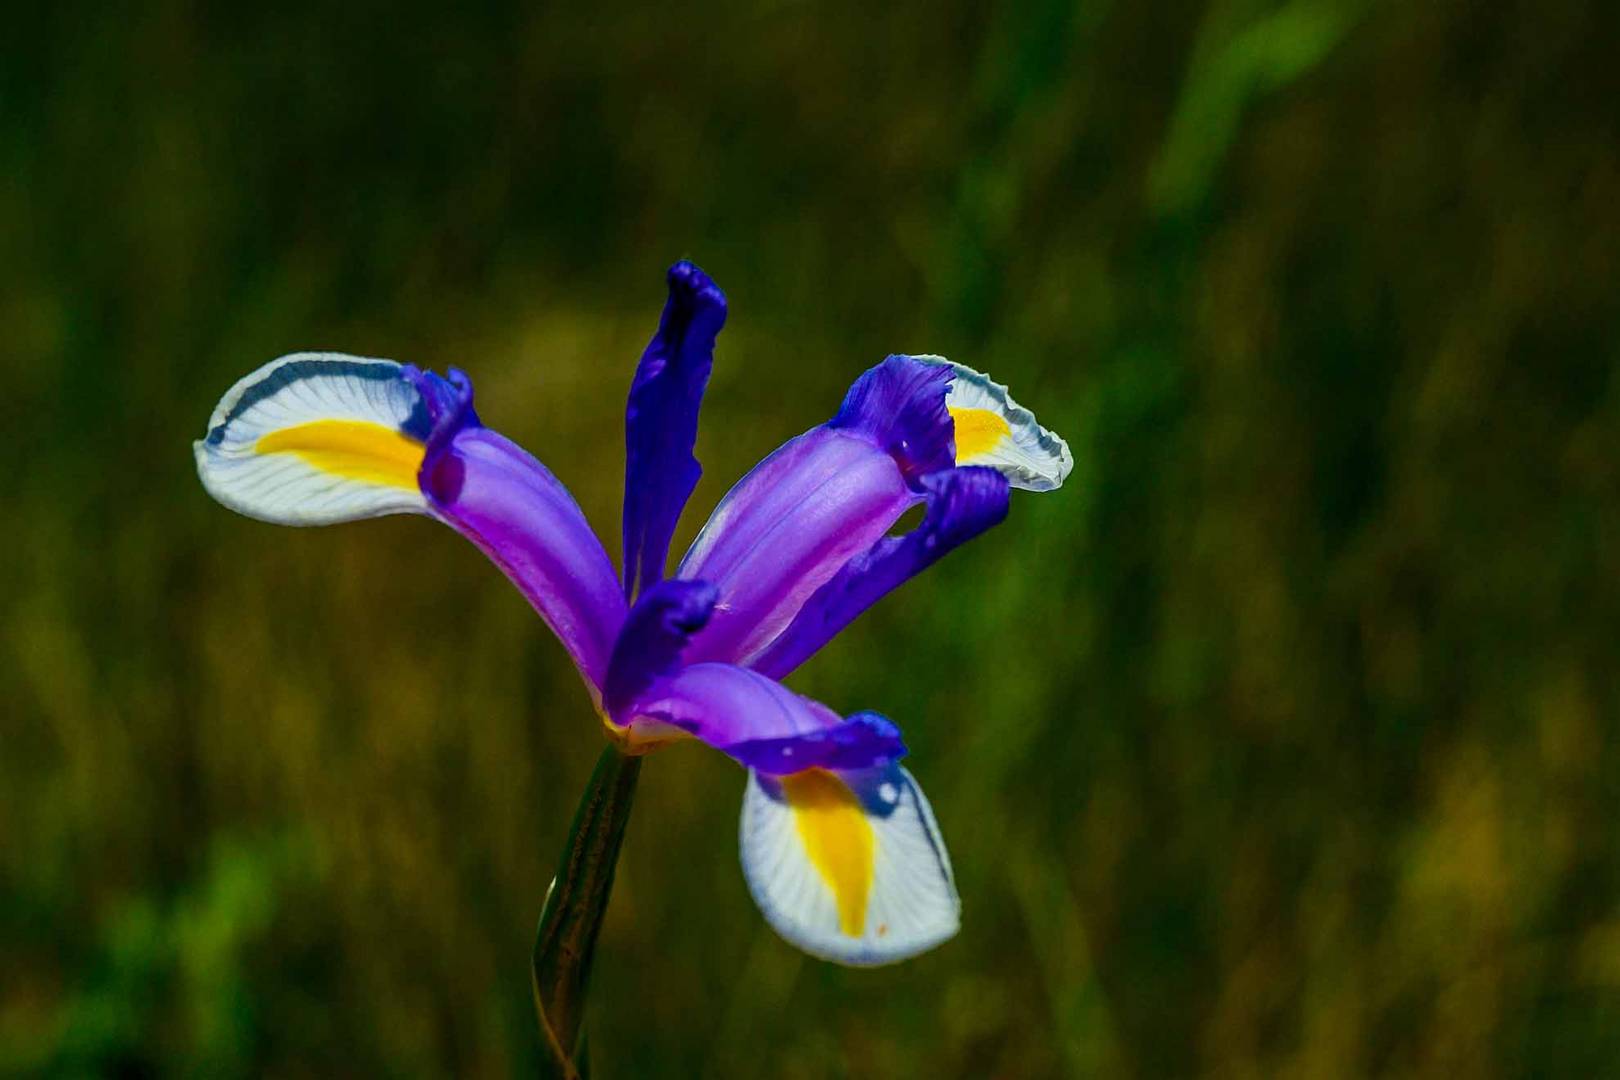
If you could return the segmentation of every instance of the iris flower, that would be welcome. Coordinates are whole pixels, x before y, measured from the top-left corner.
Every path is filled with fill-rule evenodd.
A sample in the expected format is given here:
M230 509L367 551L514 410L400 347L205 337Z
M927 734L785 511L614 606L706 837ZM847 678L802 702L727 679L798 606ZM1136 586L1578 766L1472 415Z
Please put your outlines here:
M202 484L217 501L251 518L309 527L406 512L436 518L472 541L514 584L556 635L576 666L609 738L630 755L693 738L729 755L747 771L740 827L741 862L749 889L771 926L786 940L818 957L850 965L875 965L912 957L956 933L960 906L944 844L924 793L899 761L906 752L898 727L876 712L842 715L787 688L781 681L884 595L1007 515L1011 486L1040 492L1060 486L1072 464L1068 447L985 375L938 357L894 355L858 377L832 419L783 444L726 493L671 577L664 576L671 536L701 472L693 453L699 409L727 308L724 294L700 269L685 261L670 268L668 302L632 381L627 408L622 571L618 572L569 492L533 455L479 421L468 377L452 367L446 377L388 360L316 352L285 355L243 378L223 396L194 452ZM905 534L889 535L902 514L922 504L922 522Z

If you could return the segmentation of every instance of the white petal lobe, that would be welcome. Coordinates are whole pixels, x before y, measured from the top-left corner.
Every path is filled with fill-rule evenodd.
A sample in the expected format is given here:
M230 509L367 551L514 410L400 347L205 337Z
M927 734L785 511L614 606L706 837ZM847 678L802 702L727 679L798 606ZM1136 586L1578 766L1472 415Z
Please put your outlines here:
M897 765L858 772L828 773L817 770L778 779L750 772L742 813L740 833L742 865L749 888L770 925L787 941L814 956L850 966L876 966L910 958L952 937L959 927L960 904L944 845L927 801L909 773Z
M1007 387L964 365L935 356L919 356L918 360L947 366L954 371L945 402L958 423L958 466L981 465L999 469L1014 487L1035 491L1050 491L1060 487L1073 467L1073 458L1067 443L1059 436L1040 425L1031 411L1018 404L1009 394Z
M212 414L206 436L193 444L198 472L206 491L227 507L254 518L287 525L319 525L399 513L425 513L427 508L416 479L427 433L426 410L417 391L402 375L399 363L332 353L299 353L281 357L242 379L225 394Z

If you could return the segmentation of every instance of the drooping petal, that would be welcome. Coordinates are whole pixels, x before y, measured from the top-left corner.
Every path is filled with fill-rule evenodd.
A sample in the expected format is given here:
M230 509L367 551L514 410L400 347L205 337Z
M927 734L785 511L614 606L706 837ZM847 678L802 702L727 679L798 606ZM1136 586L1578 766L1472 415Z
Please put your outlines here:
M824 705L790 691L780 683L743 668L719 663L699 663L679 668L672 676L655 682L613 718L632 745L667 740L676 731L697 738L751 768L772 773L791 772L814 766L857 768L890 762L906 754L899 731L889 720L872 713L857 713L846 719Z
M222 398L210 419L206 436L193 444L198 472L205 489L222 504L245 515L278 524L312 526L400 513L427 513L427 506L416 482L431 424L421 394L401 376L402 366L392 361L325 353L297 353L274 360L237 382Z
M282 357L238 382L216 407L206 437L194 444L198 471L205 488L224 505L260 520L293 525L327 524L395 513L422 513L438 517L470 538L498 564L558 635L596 694L626 607L611 562L569 494L538 462L500 435L482 428L472 408L470 384L455 370L448 379L388 360L308 353Z
M683 260L668 271L669 295L657 330L647 346L631 386L626 415L626 469L623 526L624 559L623 568L624 593L628 599L661 579L675 525L702 471L693 454L701 399L710 373L715 340L726 319L725 295L697 266Z
M950 465L950 419L944 405L949 370L903 357L891 357L859 378L834 419L785 444L751 471L722 500L681 564L678 577L708 580L720 590L720 602L707 628L693 640L692 658L746 664L790 623L804 602L853 557L871 547L920 496L921 477Z
M799 734L748 739L725 747L725 752L744 765L765 775L782 775L810 768L845 770L870 768L896 760L907 753L899 728L885 717L873 712L859 712L829 727Z
M750 771L740 824L741 861L749 889L770 925L787 941L813 955L849 966L875 966L910 958L952 937L959 927L960 904L946 851L929 804L909 773L896 763L865 770L839 772L815 769L776 778Z
M570 493L545 467L515 443L471 419L471 387L460 379L455 396L429 402L435 421L420 484L433 514L472 541L502 570L554 631L597 696L604 681L612 647L627 610L611 561ZM435 378L412 371L417 380Z
M973 467L932 474L921 481L929 499L925 520L913 531L901 536L884 536L863 553L854 557L806 602L786 630L763 651L750 666L773 679L785 677L879 599L962 544L1003 520L1008 510L1009 488L1006 478L994 469Z
M1070 449L1062 438L1040 426L1032 413L1013 400L1005 387L979 372L941 357L917 357L952 372L946 402L954 424L955 464L959 466L985 465L1004 473L1014 487L1035 491L1047 491L1059 488L1073 467Z

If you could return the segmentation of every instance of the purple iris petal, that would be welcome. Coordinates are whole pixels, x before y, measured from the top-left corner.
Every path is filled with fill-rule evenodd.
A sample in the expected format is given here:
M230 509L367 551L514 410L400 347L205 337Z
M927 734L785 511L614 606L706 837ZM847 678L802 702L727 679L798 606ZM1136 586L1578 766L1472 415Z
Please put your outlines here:
M910 481L955 465L954 424L945 403L953 371L943 364L921 361L906 355L892 355L857 378L829 427L864 434L891 455Z
M693 640L691 658L747 664L792 621L805 601L851 559L881 538L906 509L918 502L922 474L952 465L954 426L944 403L950 370L904 357L891 357L857 379L834 420L787 443L749 473L724 497L681 564L678 577L708 580L720 590L720 602L707 628Z
M419 393L421 399L405 426L406 431L426 443L430 456L458 431L465 427L481 425L472 405L473 393L470 379L458 368L449 368L447 378L411 364L401 365L399 375Z
M855 714L836 726L805 735L749 740L722 749L745 766L767 774L780 775L812 768L843 770L864 769L893 762L907 753L898 727L877 713L864 712Z
M1007 478L993 468L971 467L945 471L921 478L920 483L928 493L928 509L920 527L902 536L886 536L849 562L805 603L788 627L750 666L774 678L783 678L879 599L951 551L1006 518L1010 490Z
M761 463L726 496L682 563L678 576L711 581L720 591L721 601L707 628L694 639L691 658L743 663L784 629L807 599L849 559L879 539L919 496L909 488L890 457L864 439L822 426L792 441Z
M702 396L710 374L715 339L726 318L726 300L720 289L696 265L682 261L668 271L669 295L657 330L645 350L632 383L626 413L626 471L623 522L624 563L622 572L626 598L662 579L669 545L677 520L702 472L692 453Z
M676 726L749 766L776 773L794 772L808 767L857 767L894 760L906 752L897 729L884 718L864 712L845 720L826 706L796 694L775 681L748 670L726 664L700 663L681 668L674 676L660 681L630 707L630 723L647 722Z
M673 580L658 583L643 593L630 612L614 645L604 686L604 704L610 716L621 722L628 720L629 707L659 679L674 673L679 666L681 653L692 634L700 630L707 621L717 599L717 590L705 582Z
M420 484L434 514L472 541L506 574L557 635L596 695L602 685L613 643L626 614L626 606L609 557L566 488L534 458L510 440L479 425L471 407L472 390L465 377L454 371L450 382L412 368L405 373L423 394L432 425L428 452L420 473Z

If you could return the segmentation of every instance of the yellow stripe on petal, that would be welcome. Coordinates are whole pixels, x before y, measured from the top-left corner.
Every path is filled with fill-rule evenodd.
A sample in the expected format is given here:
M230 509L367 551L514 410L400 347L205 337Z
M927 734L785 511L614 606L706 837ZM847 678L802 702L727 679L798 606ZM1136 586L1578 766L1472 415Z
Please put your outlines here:
M943 840L923 793L910 775L896 763L885 768L848 773L809 771L777 778L750 772L739 829L742 868L750 891L768 922L784 939L814 956L844 964L873 967L919 954L954 935L960 924L960 906Z
M945 403L954 421L957 466L982 466L996 469L1006 475L1012 487L1035 491L1049 491L1060 487L1073 467L1072 454L1063 439L1040 425L1031 412L1018 404L1007 392L1007 388L981 373L939 357L919 356L915 360L947 367L951 372Z
M291 453L324 472L350 479L416 490L425 450L424 445L393 429L374 422L346 420L319 420L271 432L258 439L253 448L260 454Z
M875 842L873 830L860 803L850 788L825 770L813 769L781 778L781 784L808 857L836 898L841 932L850 937L862 936L875 865Z
M960 465L971 464L973 459L990 451L1000 444L1010 433L1010 426L1007 420L997 412L981 408L962 408L950 407L949 411L954 423L956 451L956 463Z

